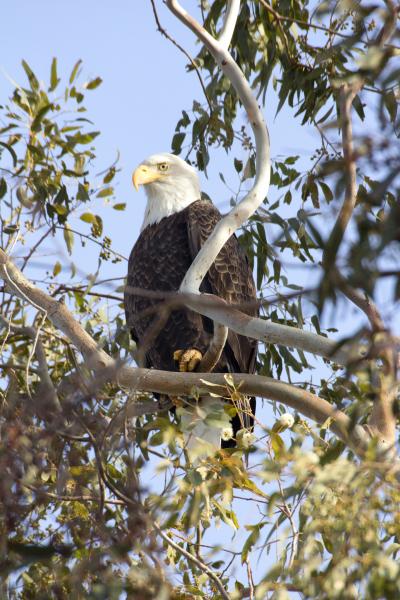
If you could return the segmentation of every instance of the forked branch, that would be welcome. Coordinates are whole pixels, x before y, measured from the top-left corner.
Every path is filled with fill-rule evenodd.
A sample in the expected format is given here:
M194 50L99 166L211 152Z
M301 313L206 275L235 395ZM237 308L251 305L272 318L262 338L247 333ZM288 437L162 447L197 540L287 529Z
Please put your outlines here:
M268 131L261 111L253 94L250 86L241 70L227 50L227 41L229 36L224 34L222 42L213 38L192 16L183 9L177 0L166 0L166 4L171 11L184 25L190 29L207 48L235 89L245 109L255 137L256 147L256 174L253 187L241 202L236 206L218 223L213 232L199 252L185 276L180 287L180 291L198 294L201 283L220 251L231 236L258 208L266 196L270 181L270 147ZM232 35L237 18L232 7L232 3L227 12L229 26L226 28Z

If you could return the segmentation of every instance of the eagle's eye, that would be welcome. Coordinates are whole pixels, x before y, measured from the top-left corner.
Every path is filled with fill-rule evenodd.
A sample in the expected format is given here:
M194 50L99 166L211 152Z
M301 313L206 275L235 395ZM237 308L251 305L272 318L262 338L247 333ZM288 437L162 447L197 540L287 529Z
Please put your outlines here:
M169 167L167 163L159 163L158 165L158 169L163 172L167 171Z

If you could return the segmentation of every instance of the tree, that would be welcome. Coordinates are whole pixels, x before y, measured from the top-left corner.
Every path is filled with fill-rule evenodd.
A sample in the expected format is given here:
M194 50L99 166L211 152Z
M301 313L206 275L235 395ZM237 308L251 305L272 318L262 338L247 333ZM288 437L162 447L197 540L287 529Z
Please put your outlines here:
M93 177L97 131L92 131L84 109L85 94L101 85L100 77L78 84L82 66L79 60L63 85L53 58L49 85L44 89L26 61L27 86L16 88L8 104L2 107L0 196L1 200L2 351L1 480L3 596L14 598L119 598L124 593L131 598L283 598L298 594L305 598L397 598L399 594L399 463L397 453L399 340L395 333L400 284L398 265L400 234L398 129L397 6L390 1L377 5L286 2L271 4L264 0L200 2L202 25L190 18L175 0L167 0L166 5L204 44L189 66L201 79L206 100L196 98L191 111L183 109L171 146L205 171L216 146L227 149L242 186L254 180L253 187L220 226L172 299L211 317L222 328L229 327L261 340L258 376L157 372L130 366L131 347L121 314L121 287L110 291L101 274L105 263L122 261L103 232L102 218L89 210L93 197L111 197L118 164L112 164L100 178ZM178 421L167 412L168 403L153 400L152 392L199 395L204 390L236 400L244 393L271 400L276 422L258 421L255 442L192 466L185 461ZM244 319L239 307L227 307L217 298L199 295L194 281L204 274L227 238L227 223L236 227L254 265L263 317L257 320ZM266 198L269 176L269 144L261 109L273 87L279 98L278 110L288 104L305 125L318 131L319 140L310 169L298 170L299 156L288 156L272 161L271 190ZM88 285L73 264L65 279L66 266L57 260L50 272L33 262L44 240L58 242L61 234L69 255L77 254L76 241L99 246L99 269ZM359 329L342 328L334 314L352 302L361 314ZM289 263L314 269L314 286L304 287ZM306 352L318 358L328 374L313 378ZM21 260L10 258L17 238L29 249ZM91 231L76 231L69 222L76 212ZM239 126L237 116L242 105L250 118L247 126ZM153 3L158 30L176 43L163 26ZM125 209L118 200L112 208Z

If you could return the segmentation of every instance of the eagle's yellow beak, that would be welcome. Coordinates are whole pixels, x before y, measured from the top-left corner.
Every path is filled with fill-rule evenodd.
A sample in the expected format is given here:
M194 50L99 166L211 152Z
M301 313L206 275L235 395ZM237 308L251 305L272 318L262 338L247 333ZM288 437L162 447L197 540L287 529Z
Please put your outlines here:
M140 185L144 185L152 182L162 178L163 174L153 167L144 164L140 164L134 172L132 178L133 184L137 192Z

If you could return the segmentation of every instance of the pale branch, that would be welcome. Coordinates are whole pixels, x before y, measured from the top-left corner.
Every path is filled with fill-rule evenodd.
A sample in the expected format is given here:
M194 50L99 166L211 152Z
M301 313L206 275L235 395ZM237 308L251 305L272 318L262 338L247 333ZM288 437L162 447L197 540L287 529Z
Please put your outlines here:
M95 369L114 364L114 362L103 350L99 349L97 344L93 339L74 318L64 303L56 300L32 284L13 263L4 251L0 248L0 274L9 290L22 299L27 301L47 315L56 328L63 332L81 353L90 366Z
M228 328L214 321L213 326L214 330L212 339L207 350L198 366L197 371L200 372L212 372L220 360L228 335Z
M165 0L170 11L187 27L193 32L209 51L235 89L245 109L255 136L256 146L256 174L254 186L241 202L230 211L216 226L213 232L199 252L182 281L180 291L198 293L200 284L222 248L234 232L238 228L254 213L266 196L270 180L270 146L267 128L261 111L249 85L243 73L230 54L219 41L213 38L197 21L182 8L177 0Z
M259 340L267 344L277 344L303 350L323 357L345 366L355 358L362 359L362 350L358 347L354 354L347 348L341 347L334 341L314 333L255 317L251 317L240 311L231 307L222 299L212 295L204 294L193 294L185 293L184 302L187 307L225 326L239 334L250 338Z
M227 50L229 48L234 32L240 9L240 0L227 0L227 4L225 16L224 20L223 25L219 34L219 42L222 47Z
M293 385L264 376L257 376L245 373L230 374L236 389L239 385L241 393L251 396L257 396L281 403L288 407L292 408L313 421L320 424L330 422L330 429L341 439L346 443L350 443L354 432L349 433L351 429L351 419L341 411L336 409L327 401L301 388L297 388ZM229 396L225 373L188 373L170 372L152 369L143 369L121 366L117 375L117 383L124 388L164 394L171 396L190 395L195 388L200 397L210 392L219 393L223 396ZM126 416L135 416L135 408L134 403L131 407L127 407ZM357 439L361 438L366 442L368 436L363 434L357 427ZM154 401L154 412L160 410Z
M349 346L340 347L338 343L324 336L286 325L255 317L251 317L237 309L236 306L246 307L247 303L237 305L230 305L224 300L212 294L195 294L175 292L158 292L130 286L125 286L125 293L130 293L140 296L151 298L163 299L171 310L185 306L211 319L216 323L220 323L239 334L267 343L272 343L300 349L333 361L342 366L346 366L354 360L361 360L364 356L364 350L359 344L355 347ZM157 311L157 305L141 311L137 316L142 318ZM247 305L254 306L254 300ZM257 300L255 304L263 304Z
M225 374L211 373L180 373L128 367L120 364L103 351L75 319L64 303L59 302L29 282L4 252L0 248L0 274L12 292L37 307L41 307L55 327L61 331L77 348L83 356L88 367L96 373L96 382L106 376L109 381L113 381L123 388L176 396L181 394L190 395L196 386L202 395L215 391L207 382L220 386L223 393L227 387ZM356 427L351 431L351 421L343 412L336 410L325 400L300 388L265 377L247 374L232 374L235 385L245 394L267 398L293 408L300 413L318 423L324 423L331 419L331 429L341 439L348 442L359 452L366 447L369 437L362 427ZM213 301L221 301L224 312L228 314L225 303L216 297L212 297ZM195 294L196 303L203 297ZM219 312L222 308L209 310ZM245 315L247 320L253 320Z

